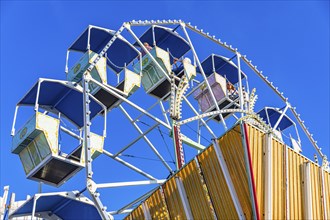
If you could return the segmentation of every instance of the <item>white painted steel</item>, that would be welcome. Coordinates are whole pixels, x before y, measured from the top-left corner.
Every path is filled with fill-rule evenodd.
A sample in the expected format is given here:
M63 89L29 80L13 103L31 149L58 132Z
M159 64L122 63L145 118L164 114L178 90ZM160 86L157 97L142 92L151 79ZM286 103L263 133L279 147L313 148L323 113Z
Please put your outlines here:
M265 143L266 141L265 148L264 160L265 166L265 200L264 198L265 206L265 219L272 219L272 171L272 135L273 134L269 133L265 135Z
M237 51L236 54L238 65L238 71L239 87L239 91L240 105L240 109L243 110L244 110L244 106L243 91L242 81L241 72L241 67L240 60L241 56ZM241 113L241 117L245 116L244 115L242 111Z
M290 185L289 178L289 172L288 155L288 148L289 147L285 146L285 170L286 176L285 178L286 184L285 188L286 186L286 200L285 198L286 206L286 219L287 217L287 220L290 215L290 202L289 183Z
M324 218L327 218L328 214L328 213L330 210L327 210L327 203L330 202L330 201L327 201L325 194L325 187L324 172L323 168L320 169L321 177L321 186L322 200L324 213L322 214L324 214Z
M165 127L169 129L171 129L171 127L164 122L158 118L154 116L148 112L144 110L144 109L132 102L126 98L118 94L97 81L93 79L90 79L91 81L101 87L109 93L118 98L122 100L133 107L139 111L143 113L157 122L161 124Z
M184 186L180 178L179 177L175 177L175 181L178 189L181 201L183 205L183 206L186 216L187 219L193 219L193 216L191 210L186 193L184 187Z
M273 130L277 130L276 129L284 116L286 112L290 106L287 102L285 109L282 111L282 112L276 123L273 128Z
M172 168L170 167L162 156L158 151L147 137L146 135L143 135L143 133L141 129L139 127L135 122L132 122L133 120L129 114L127 112L122 106L119 106L121 110L129 120L134 126L138 132L142 135L143 138L150 147L152 150L161 161L167 169L171 172L172 172ZM158 124L157 125L158 127Z
M215 106L218 111L220 111L220 109L215 98L213 91L211 88L201 64L199 59L196 53L195 49L187 32L184 24L181 23L182 30L183 30L186 37L189 43L191 49L193 53L194 57L196 60L198 66L206 84L208 89L210 93ZM220 112L219 116L223 125L225 130L227 130L227 127L225 122L221 113Z
M15 127L17 115L19 106L16 105L15 110L14 117L12 125L11 136L14 136L15 134Z
M157 184L161 184L165 182L167 180L146 180L144 181L137 181L125 182L107 183L96 184L96 187L99 188L114 188L118 187L135 186L144 185Z
M200 120L203 124L205 127L213 137L213 138L217 138L217 137L214 133L213 131L207 124L201 116ZM194 113L197 116L195 117L200 117L200 115L197 111L192 105L189 101L184 95L183 98L190 108ZM183 125L182 124L181 122L183 121L178 122L179 125Z
M303 164L304 174L304 196L304 218L307 219L312 219L312 212L313 214L312 205L312 194L311 183L311 179L310 175L311 170L310 166L310 162L307 162Z
M144 215L145 219L147 220L151 220L152 219L149 211L148 206L145 202L140 203L142 204L142 208Z
M240 203L235 189L226 163L224 158L220 147L216 139L213 139L212 141L213 143L215 152L223 174L225 178L226 184L228 188L237 213L239 219L245 219L244 213L243 211Z
M145 172L131 164L123 160L117 156L116 158L113 154L112 154L106 150L103 150L103 154L110 157L111 158L117 161L125 166L142 175L148 178L148 179L155 180L156 180L156 178Z

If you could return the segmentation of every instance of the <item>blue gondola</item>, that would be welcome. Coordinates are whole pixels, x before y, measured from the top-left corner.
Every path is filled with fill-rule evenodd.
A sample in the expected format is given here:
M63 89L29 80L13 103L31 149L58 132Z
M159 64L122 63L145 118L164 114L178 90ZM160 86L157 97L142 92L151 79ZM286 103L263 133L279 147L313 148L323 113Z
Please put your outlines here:
M295 151L300 152L302 151L301 146L299 134L297 130L296 125L292 119L284 113L287 111L272 107L265 107L257 113L265 122L273 128L273 131L278 139L283 142L283 138L282 135L283 131L284 131L290 127L294 126L298 140L294 139L290 133L290 138L289 136L291 146Z
M171 87L170 83L166 76L169 75L172 70L172 64L174 58L182 58L190 49L188 42L184 39L172 29L159 26L152 26L139 38L139 42L137 42L133 45L140 47L144 55L142 59L142 84L144 88L147 93L156 97L166 99L169 95ZM149 57L141 47L141 44L146 44L150 45L150 48L144 48L148 50L152 57ZM141 70L139 63L134 65L135 70L139 72ZM180 75L178 72L177 76L181 77L183 74L182 70ZM152 58L154 58L157 63L154 62Z
M90 73L93 79L107 86L107 66L116 74L123 72L125 76L123 80L115 86L115 89L119 90L119 93L126 98L132 94L140 87L141 81L141 76L128 69L127 67L139 54L137 49L121 36L120 35L106 51L104 56L100 57L100 58ZM67 81L80 82L82 79L82 75L95 60L109 41L114 37L116 31L94 26L89 26L72 45L68 48L68 56L66 68L67 72ZM114 107L121 103L121 100L105 91L105 90L94 83L90 83L89 88L92 94L105 105L106 105L108 110ZM68 67L69 51L74 51L84 53L81 59L68 71Z
M10 214L9 218L16 218L26 216L32 216L34 213L36 217L44 219L78 219L83 220L96 219L101 219L101 218L96 208L91 200L81 194L77 192L58 192L54 193L47 193L37 194L32 197L25 202L17 209L12 213Z
M17 105L17 110L19 106L34 106L36 111L32 118L27 121L18 132L14 132L15 120L12 133L13 139L12 153L19 155L27 177L29 179L43 182L57 187L63 184L77 172L85 166L85 159L83 151L83 143L81 136L76 135L80 141L75 150L68 154L62 151L59 146L59 137L61 128L60 123L60 119L50 116L50 114L56 115L60 115L65 118L78 128L82 128L84 124L83 109L83 95L81 90L70 82L55 80L40 79L32 88L21 100ZM92 157L95 158L103 151L104 137L96 134L91 133L91 139ZM92 119L99 113L106 111L106 107L99 104L95 98L91 98L90 107L90 115ZM43 113L38 111L39 108L44 109Z

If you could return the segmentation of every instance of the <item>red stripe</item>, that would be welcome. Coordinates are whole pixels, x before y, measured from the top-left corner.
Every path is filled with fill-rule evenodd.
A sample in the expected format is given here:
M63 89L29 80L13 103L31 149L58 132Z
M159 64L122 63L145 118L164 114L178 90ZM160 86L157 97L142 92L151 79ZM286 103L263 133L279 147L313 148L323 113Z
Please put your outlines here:
M246 139L246 144L248 156L249 168L251 175L252 182L253 194L255 203L256 215L257 215L256 218L258 220L260 219L259 213L258 200L257 202L256 192L256 188L254 174L252 167L252 161L251 157L250 146L248 138L247 127L245 123L243 123L244 132Z
M174 133L176 153L178 164L178 169L179 169L184 165L184 161L182 161L183 156L181 150L182 146L180 144L178 131L177 126L172 127L174 128Z

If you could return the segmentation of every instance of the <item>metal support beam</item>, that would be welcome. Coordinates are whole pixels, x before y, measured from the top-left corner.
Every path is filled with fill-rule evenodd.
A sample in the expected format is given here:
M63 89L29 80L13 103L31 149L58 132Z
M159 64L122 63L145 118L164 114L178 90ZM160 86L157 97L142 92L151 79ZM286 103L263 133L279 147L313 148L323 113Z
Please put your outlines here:
M124 28L125 22L119 29L108 42L104 47L93 62L94 63L90 64L87 70L90 72L101 58L102 57L103 57L109 48L115 41L120 35L122 31L123 31L125 27Z
M148 129L147 131L140 133L140 135L124 147L117 152L117 153L113 155L115 156L114 157L120 156L119 155L130 147L137 142L142 138L145 138L148 133L150 132L160 124L158 123L155 124ZM133 121L132 123L134 123Z
M158 151L147 137L146 135L143 135L143 138L150 147L152 150L164 165L171 173L172 171L172 169L167 163L162 156ZM133 120L129 114L127 112L122 106L119 106L119 107L124 114L129 120L133 125L138 132L142 135L143 133L142 131L136 123L137 122L133 122Z
M67 49L66 56L66 60L65 69L65 73L68 74L68 65L69 55L70 51L68 50Z
M217 139L214 139L212 140L215 152L217 156L218 161L225 179L227 187L228 187L230 195L234 205L239 219L245 219L244 213L243 211L240 203L230 175L228 168L226 164L225 159L222 153L222 151L218 143Z
M178 189L181 201L182 202L186 217L186 219L193 219L193 216L191 210L186 193L182 182L180 178L178 177L174 177L175 179L176 184Z
M265 165L265 200L264 198L265 204L265 219L272 219L272 172L272 135L273 134L269 133L265 135L265 143L266 141L265 148L265 153L264 157Z
M156 184L161 184L165 182L167 180L147 180L143 181L139 181L123 182L110 183L96 184L96 186L98 189L101 188L113 188L118 187L135 186L145 185Z
M242 80L241 73L241 69L240 60L241 56L237 51L236 53L238 65L238 71L239 87L240 109L243 110L244 110L244 104L243 91ZM244 115L242 111L241 113L241 117L245 116Z
M288 159L288 146L285 146L285 172L286 190L285 188L286 192L286 219L289 219L290 217L290 202L289 204L290 200L289 187L290 182L289 184L289 173L288 168L289 170Z
M199 177L200 180L204 189L203 191L204 191L208 204L214 220L216 220L218 219L216 214L215 211L213 202L209 193L205 179L199 162L197 157L195 157L194 160L198 171Z
M109 152L105 150L103 150L103 154L104 154L109 157L117 161L125 166L142 175L146 177L151 180L156 180L156 178L145 172L131 164L125 161L118 157L114 157L114 155Z
M158 99L156 102L146 109L147 113L148 112L152 109L164 99ZM137 116L133 121L135 122L139 120L143 115L144 117L144 113L143 112Z
M119 213L117 212L119 211L109 211L109 214L113 215L122 214L127 214L132 212L134 210L132 209L126 209L124 210Z
M193 54L198 66L206 84L208 89L210 93L215 106L218 111L220 111L220 109L216 100L214 94L208 81L206 76L199 59L197 55L194 47L188 34L186 30L185 25L184 23L181 23L181 26L184 33L187 39ZM221 113L220 112L219 116L223 125L225 130L227 130L227 127L225 122Z
M165 109L162 101L159 102L159 103L163 114L166 121L169 126L170 124L170 122L166 113L166 110Z
M224 110L217 111L213 111L201 114L199 114L190 118L186 119L183 120L178 122L179 125L181 125L197 120L202 120L202 118L207 117L209 117L217 115L221 113L242 113L242 112L247 114L251 114L250 112L246 110L236 109L222 109Z
M92 169L91 146L90 148L90 125L91 127L90 114L91 112L89 106L90 101L89 96L90 91L89 90L89 76L87 76L88 73L83 75L83 100L84 122L84 146L86 174L87 178L91 179L93 174Z
M303 164L303 173L305 174L304 177L304 216L305 219L312 219L313 214L312 205L312 198L311 183L311 179L310 175L311 173L310 162L307 162Z
M201 142L201 134L202 130L201 129L202 125L201 127L201 122L199 119L197 122L197 141L199 145Z
M123 101L130 105L139 111L143 113L152 119L161 124L165 127L169 129L171 129L171 127L167 124L158 118L146 111L142 108L129 100L126 98L120 95L106 86L101 83L97 81L92 78L89 80L91 81L102 88L103 89L110 94Z
M320 171L321 179L321 185L322 201L323 205L324 209L323 207L324 213L323 211L324 218L325 220L328 216L328 213L330 210L327 210L327 202L329 202L330 202L330 201L327 201L327 199L325 193L325 187L324 172L325 172L321 167ZM329 191L328 193L330 193Z
M182 134L181 133L181 138L182 142L188 145L189 146L194 148L199 151L204 150L206 147L199 143L194 141ZM199 140L200 142L200 139Z
M9 186L4 186L3 190L4 190L2 201L1 205L0 203L2 209L3 206L5 211L6 207L5 207L7 202L9 191Z
M35 108L34 109L37 113L39 106L38 104L40 92L40 85L42 81L42 79L39 79L38 82L37 91L35 103Z
M17 115L19 106L17 106L16 105L15 110L13 121L11 133L11 136L14 136L15 134L15 127Z
M273 128L274 132L280 123L286 112L290 106L290 104L288 103L286 103L286 107L285 108L281 114Z
M145 219L147 220L151 220L152 219L149 211L148 205L144 202L142 202L141 205L142 205L142 209L144 214Z
M33 220L33 219L35 216L36 209L36 205L37 201L39 198L40 197L36 196L33 198L33 204L31 216L31 220Z
M110 219L110 217L102 203L99 197L99 194L94 186L94 182L92 180L93 173L92 168L91 147L90 144L90 128L91 124L90 117L90 112L91 114L89 103L90 105L89 92L90 94L89 88L89 84L91 77L89 73L90 72L87 72L83 74L83 101L84 123L84 145L86 176L86 184L88 191L89 192L102 219Z
M60 129L64 132L80 141L80 140L84 140L83 139L82 137L78 135L66 128L62 126L60 126Z
M201 123L202 123L209 132L213 137L213 138L217 138L217 137L212 130L207 124L204 119L200 118ZM192 105L189 101L184 95L183 98L188 105L195 114L197 118L198 117L201 115L197 112L197 111Z
M165 217L167 217L167 219L170 219L171 216L170 215L167 203L166 202L165 194L164 192L163 185L158 188L161 196L161 200L165 208L164 211L166 211L166 213Z
M15 207L14 207L16 196L16 194L15 193L11 193L9 204L9 206L7 207L4 207L5 208L4 211L6 211L6 208L7 208L7 212L8 212L7 214L10 218L11 213L17 208ZM5 216L6 216L6 215L4 212Z
M153 189L148 192L144 194L138 198L134 200L128 204L116 211L110 213L116 214L120 214L122 213L126 210L130 208L135 204L148 197L156 190L154 189Z

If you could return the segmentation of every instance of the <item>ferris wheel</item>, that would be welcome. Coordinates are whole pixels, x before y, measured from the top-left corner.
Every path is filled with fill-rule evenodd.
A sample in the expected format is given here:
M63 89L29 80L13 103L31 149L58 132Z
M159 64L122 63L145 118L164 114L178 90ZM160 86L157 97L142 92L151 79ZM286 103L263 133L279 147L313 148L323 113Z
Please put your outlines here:
M211 145L216 146L218 138L236 126L241 124L241 130L245 130L244 123L249 123L290 146L297 152L302 152L300 130L304 132L316 150L323 162L323 167L328 167L327 159L306 127L295 109L288 100L246 56L241 54L237 49L198 28L180 20L135 21L125 22L117 31L92 25L88 26L67 50L64 80L40 78L17 104L12 130L13 142L12 152L19 156L28 179L58 187L75 178L80 170L85 169L84 182L78 184L83 187L81 191L64 194L40 194L12 213L13 218L24 214L24 210L33 216L45 217L43 201L63 197L76 206L66 210L65 214L78 216L81 209L88 210L80 219L100 218L110 219L117 215L130 213L139 204L198 155ZM248 82L252 74L256 76L271 89L282 102L282 106L268 106L257 109L257 93L254 82ZM130 196L122 207L113 206L113 199L103 195L104 190L130 186L143 187L143 193L139 195L140 191L131 192L133 200ZM19 117L19 108L34 108L34 114L27 122L20 124L21 128L16 130L16 116ZM126 181L117 181L116 175L105 178L107 182L99 182L112 168L106 165L107 160L120 164L124 170L110 171ZM53 214L60 216L61 207L53 207ZM226 169L221 152L217 152L221 164ZM86 191L91 199L81 195ZM187 217L192 214L185 207ZM226 181L232 181L227 173ZM142 206L144 214L148 207ZM176 183L180 189L180 179ZM102 165L96 163L102 159ZM250 166L248 159L245 166ZM65 134L68 138L62 138Z

